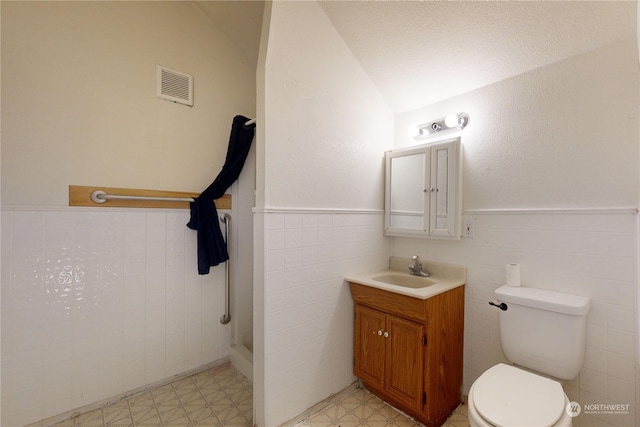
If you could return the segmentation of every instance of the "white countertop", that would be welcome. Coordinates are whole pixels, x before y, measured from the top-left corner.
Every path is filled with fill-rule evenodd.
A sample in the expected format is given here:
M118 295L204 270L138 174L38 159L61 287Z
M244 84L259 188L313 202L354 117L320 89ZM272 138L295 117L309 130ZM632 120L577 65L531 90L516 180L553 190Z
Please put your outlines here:
M423 261L423 269L431 274L426 279L435 283L426 287L418 288L414 288L390 284L375 280L373 279L386 274L397 273L409 275L408 266L412 261L409 259L390 257L390 266L388 269L367 273L349 275L345 277L347 281L388 291L420 299L426 299L438 294L442 293L463 285L466 283L466 267L449 264Z

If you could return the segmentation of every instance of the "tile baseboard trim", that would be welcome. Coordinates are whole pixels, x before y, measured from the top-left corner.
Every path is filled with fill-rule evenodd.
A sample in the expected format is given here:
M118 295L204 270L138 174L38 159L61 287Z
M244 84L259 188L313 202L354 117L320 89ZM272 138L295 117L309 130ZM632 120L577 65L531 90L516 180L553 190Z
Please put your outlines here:
M357 380L350 385L343 389L331 395L324 400L316 404L302 413L291 419L283 424L280 425L280 427L293 427L304 420L327 407L340 398L347 395L357 388L360 388Z

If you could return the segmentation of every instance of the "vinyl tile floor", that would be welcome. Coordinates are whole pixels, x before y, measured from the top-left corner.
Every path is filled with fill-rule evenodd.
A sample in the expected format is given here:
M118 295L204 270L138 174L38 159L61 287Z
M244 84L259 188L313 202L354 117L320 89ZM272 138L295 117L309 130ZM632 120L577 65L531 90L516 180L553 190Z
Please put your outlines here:
M326 401L327 406L313 411L303 419L292 426L294 427L418 427L423 425L408 417L366 390L358 388L351 388L337 394ZM460 405L446 421L443 427L469 427L466 406Z
M69 420L58 423L52 427L138 427L165 426L194 427L252 427L252 383L230 364L225 364L157 388L128 397L117 402L77 416ZM408 427L421 425L393 408L367 391L353 387L336 394L322 404L316 406L314 411L301 417L297 422L286 424L295 427L378 427L389 426ZM462 404L445 423L444 427L468 427L466 407Z
M53 427L154 427L162 426L191 427L197 426L208 427L253 427L252 418L253 406L252 383L230 364L227 363L148 391L134 395L110 405L79 415L74 418L54 425Z

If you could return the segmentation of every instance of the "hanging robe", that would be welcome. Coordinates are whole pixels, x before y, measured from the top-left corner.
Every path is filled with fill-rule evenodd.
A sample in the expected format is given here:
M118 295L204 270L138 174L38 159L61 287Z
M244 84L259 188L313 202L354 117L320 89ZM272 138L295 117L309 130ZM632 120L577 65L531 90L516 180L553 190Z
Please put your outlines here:
M237 179L243 167L254 137L255 129L255 123L248 126L244 125L249 119L238 114L233 120L227 155L222 169L211 185L200 194L190 205L191 216L187 226L197 231L197 245L198 273L202 275L209 273L211 266L215 266L229 259L227 247L221 232L218 216L214 201L223 196L228 187Z

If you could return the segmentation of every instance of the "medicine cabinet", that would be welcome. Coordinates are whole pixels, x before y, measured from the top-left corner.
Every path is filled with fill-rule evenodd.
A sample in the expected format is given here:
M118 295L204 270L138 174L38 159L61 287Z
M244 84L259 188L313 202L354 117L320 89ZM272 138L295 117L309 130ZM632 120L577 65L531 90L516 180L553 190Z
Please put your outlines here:
M459 239L461 234L461 220L462 190L461 186L462 168L462 153L460 137L427 144L394 150L386 152L385 219L384 235L405 236L447 239Z

